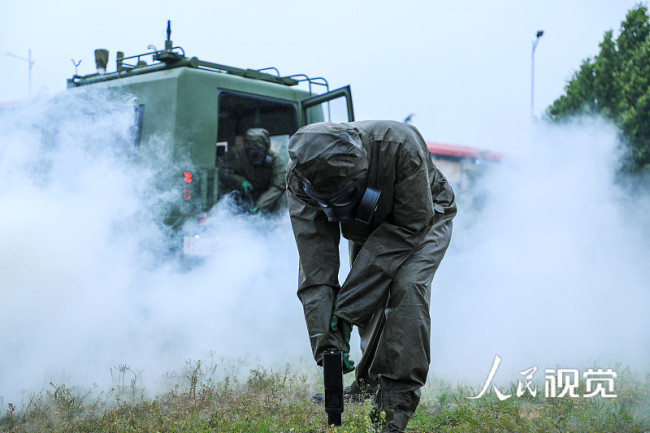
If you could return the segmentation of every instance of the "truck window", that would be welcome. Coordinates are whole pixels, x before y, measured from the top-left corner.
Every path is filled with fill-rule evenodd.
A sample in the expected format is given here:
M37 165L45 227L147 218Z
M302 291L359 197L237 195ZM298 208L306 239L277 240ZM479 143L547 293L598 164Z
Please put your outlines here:
M308 124L313 123L326 121L329 122L349 122L347 101L343 95L334 99L311 106L306 109L306 118Z
M341 88L333 90L323 94L312 96L301 101L300 106L305 123L307 124L325 121L332 122L352 122L354 119L350 86L346 86Z
M229 145L240 145L236 137L243 137L249 128L266 128L272 137L279 136L291 136L297 129L297 110L295 105L289 102L265 97L253 96L247 94L229 91L221 91L218 97L218 143L228 142Z

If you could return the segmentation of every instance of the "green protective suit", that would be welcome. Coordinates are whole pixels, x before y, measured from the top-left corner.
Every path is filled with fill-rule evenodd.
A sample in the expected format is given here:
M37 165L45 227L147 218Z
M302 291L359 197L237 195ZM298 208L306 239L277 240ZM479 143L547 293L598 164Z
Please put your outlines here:
M220 190L223 195L237 190L244 196L242 185L247 180L252 186L252 205L261 211L266 213L275 212L282 208L286 204L285 185L285 166L282 160L277 154L270 150L270 140L268 130L261 128L253 128L248 130L244 138L244 145L231 148L219 162L219 172ZM247 153L247 149L262 149L266 151L266 156L260 164L254 164Z
M302 302L313 353L318 364L322 363L322 351L330 346L349 352L348 344L328 328L333 314L357 326L361 337L362 357L355 372L360 384L379 385L376 409L385 410L394 427L403 430L419 401L421 388L425 383L430 362L430 320L429 311L431 282L451 240L452 220L456 213L454 193L444 176L433 164L424 139L412 125L391 121L361 121L341 124L321 123L306 126L297 132L289 142L290 162L287 171L288 202L291 220L300 258L298 297ZM306 183L325 192L336 190L352 179L364 179L367 186L381 191L377 209L369 224L354 220L337 223L329 222L322 210L303 190ZM339 285L339 240L341 235L349 241L351 269L344 283Z

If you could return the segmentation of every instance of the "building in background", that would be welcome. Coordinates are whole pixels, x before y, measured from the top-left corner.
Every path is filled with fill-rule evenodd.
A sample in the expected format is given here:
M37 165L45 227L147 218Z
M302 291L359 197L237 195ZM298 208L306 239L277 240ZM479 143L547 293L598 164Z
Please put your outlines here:
M472 182L480 176L487 167L502 160L503 157L501 153L466 146L445 144L432 142L427 142L428 149L435 164L440 169L456 191L459 193L467 192L472 186Z

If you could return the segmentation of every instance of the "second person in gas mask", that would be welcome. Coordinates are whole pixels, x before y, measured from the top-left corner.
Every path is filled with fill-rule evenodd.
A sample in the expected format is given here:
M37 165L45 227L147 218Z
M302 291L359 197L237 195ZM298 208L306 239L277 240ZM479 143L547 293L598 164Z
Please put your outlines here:
M281 158L270 149L270 141L269 132L263 128L252 128L247 130L243 145L237 146L229 150L219 164L219 171L220 187L223 193L235 192L236 203L246 212L253 213L270 213L279 211L286 203L285 190L285 166Z

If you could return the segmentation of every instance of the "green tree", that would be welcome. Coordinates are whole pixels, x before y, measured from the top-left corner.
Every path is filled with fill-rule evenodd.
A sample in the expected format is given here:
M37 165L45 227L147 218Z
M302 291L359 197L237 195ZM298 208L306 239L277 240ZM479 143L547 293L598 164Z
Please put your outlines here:
M631 173L650 171L650 19L647 6L640 4L629 11L621 25L618 38L614 39L612 30L606 32L600 46L600 53L592 59L586 59L565 87L565 94L560 96L546 111L548 118L555 122L561 122L575 116L597 114L609 119L621 129L624 139L626 150L622 163L623 171Z
M607 31L603 41L600 45L600 52L596 58L593 67L593 91L595 95L595 102L594 107L596 111L607 117L614 118L619 114L618 98L621 92L621 86L619 74L617 68L619 58L612 31Z
M547 113L552 120L559 121L575 115L590 114L595 111L594 70L594 65L590 59L585 59L579 70L575 72L571 80L565 88L566 94L561 96L547 109Z

